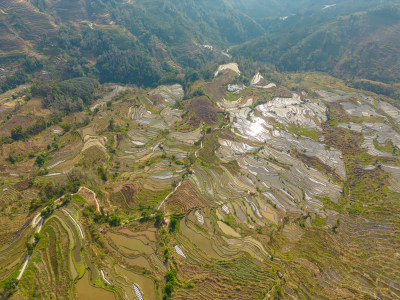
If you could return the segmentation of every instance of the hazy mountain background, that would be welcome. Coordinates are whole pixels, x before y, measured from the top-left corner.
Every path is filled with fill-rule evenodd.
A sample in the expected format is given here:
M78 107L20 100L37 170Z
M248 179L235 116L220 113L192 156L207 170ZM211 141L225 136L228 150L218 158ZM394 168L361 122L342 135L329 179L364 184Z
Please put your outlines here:
M378 7L348 15L342 15L345 10L339 7L332 7L310 16L303 14L294 15L269 26L269 34L260 39L253 40L234 48L233 52L237 55L243 55L275 65L282 71L317 71L330 72L336 75L347 79L362 78L378 81L395 82L399 80L399 41L400 11L397 5ZM359 9L360 4L350 7Z
M196 76L209 76L208 67L227 58L221 51L230 47L232 55L266 63L280 71L322 71L356 82L366 79L372 81L362 86L392 94L396 88L392 86L400 77L398 33L400 24L398 1L369 0L365 1L330 1L220 0L216 1L172 0L127 1L77 0L29 0L17 1L5 0L0 3L0 61L3 91L22 83L51 73L52 80L63 80L75 77L89 76L104 82L120 82L147 86L159 83L176 81L191 70L196 69ZM379 82L393 84L382 88ZM206 48L201 45L212 45L214 49Z

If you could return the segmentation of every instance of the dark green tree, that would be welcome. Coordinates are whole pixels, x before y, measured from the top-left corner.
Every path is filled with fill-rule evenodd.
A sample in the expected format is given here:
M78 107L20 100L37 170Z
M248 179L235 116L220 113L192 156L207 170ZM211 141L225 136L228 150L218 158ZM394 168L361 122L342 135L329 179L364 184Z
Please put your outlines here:
M20 125L13 127L11 130L11 138L16 141L24 139L26 134L21 125Z

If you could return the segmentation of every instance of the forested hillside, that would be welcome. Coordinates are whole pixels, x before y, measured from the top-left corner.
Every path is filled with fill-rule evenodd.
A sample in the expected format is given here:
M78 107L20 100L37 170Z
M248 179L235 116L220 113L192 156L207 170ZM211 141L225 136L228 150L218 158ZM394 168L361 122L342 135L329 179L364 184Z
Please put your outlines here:
M353 81L358 84L362 80L390 83L390 88L374 83L362 84L363 88L373 86L373 90L386 90L385 94L393 96L393 83L400 78L398 37L400 27L399 8L393 0L341 1L334 3L327 1L316 2L308 0L296 1L285 1L200 0L160 0L130 1L32 0L17 1L5 0L0 3L0 90L5 91L23 83L38 80L60 81L76 77L92 77L102 82L115 82L133 84L141 86L154 86L159 83L187 82L188 77L193 76L207 79L216 65L227 61L229 55L222 51L229 48L237 61L244 58L265 63L282 71L322 71Z
M0 46L0 64L7 78L1 87L6 90L31 79L30 73L45 70L52 73L52 78L60 80L74 77L89 76L96 77L102 82L118 82L149 86L158 82L177 81L177 74L190 68L200 69L217 60L221 60L222 53L201 46L206 44L216 46L220 49L230 45L240 43L263 34L265 30L249 17L235 10L224 1L183 1L169 0L124 2L118 1L77 1L71 0L54 1L48 0L16 1L6 0L0 3L0 26L2 42ZM19 70L15 76L10 76Z
M255 40L234 48L231 52L237 55L249 56L256 60L263 61L275 65L280 71L318 71L327 72L346 79L363 78L376 81L391 82L399 81L400 77L400 42L398 38L400 30L400 6L385 6L364 12L334 18L327 22L333 15L316 14L310 17L300 14L281 21L277 25L271 26L271 33L264 38Z

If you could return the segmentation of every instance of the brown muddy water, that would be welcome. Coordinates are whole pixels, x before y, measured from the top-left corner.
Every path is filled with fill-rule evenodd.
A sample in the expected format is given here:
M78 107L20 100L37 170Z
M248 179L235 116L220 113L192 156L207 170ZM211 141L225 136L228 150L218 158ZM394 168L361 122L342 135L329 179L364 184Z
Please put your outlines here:
M84 276L78 281L76 285L76 289L77 295L79 300L114 300L116 299L114 295L114 293L105 290L101 288L97 288L90 285L89 280L88 272L86 272Z

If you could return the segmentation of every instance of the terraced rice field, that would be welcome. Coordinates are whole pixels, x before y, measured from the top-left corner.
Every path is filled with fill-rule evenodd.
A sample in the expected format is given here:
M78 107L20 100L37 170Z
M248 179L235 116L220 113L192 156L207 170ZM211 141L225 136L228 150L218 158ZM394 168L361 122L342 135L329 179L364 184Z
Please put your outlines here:
M311 92L294 94L284 87L265 87L271 84L257 74L252 84L234 92L236 99L229 99L228 85L242 85L232 65L211 81L203 84L205 96L183 100L182 86L165 86L149 91L131 88L123 99L114 101L111 108L101 104L93 111L88 125L59 136L60 149L47 152L45 164L40 169L32 159L11 165L2 157L1 165L10 166L10 170L1 169L0 204L0 241L0 280L17 277L28 254L26 242L31 242L36 231L41 228L40 239L35 245L19 281L16 296L21 298L138 299L162 299L173 273L172 299L279 299L283 298L312 299L338 298L345 299L400 298L400 246L399 241L400 189L399 132L397 127L400 111L396 106L343 86L328 90L313 81ZM47 199L44 191L80 179L79 185L69 201ZM38 174L33 184L20 172L28 165ZM51 204L55 211L41 224L40 210ZM54 136L49 129L34 139L52 141ZM108 130L111 117L121 127L120 131ZM181 101L183 109L173 106ZM48 143L43 142L40 149L46 149Z

